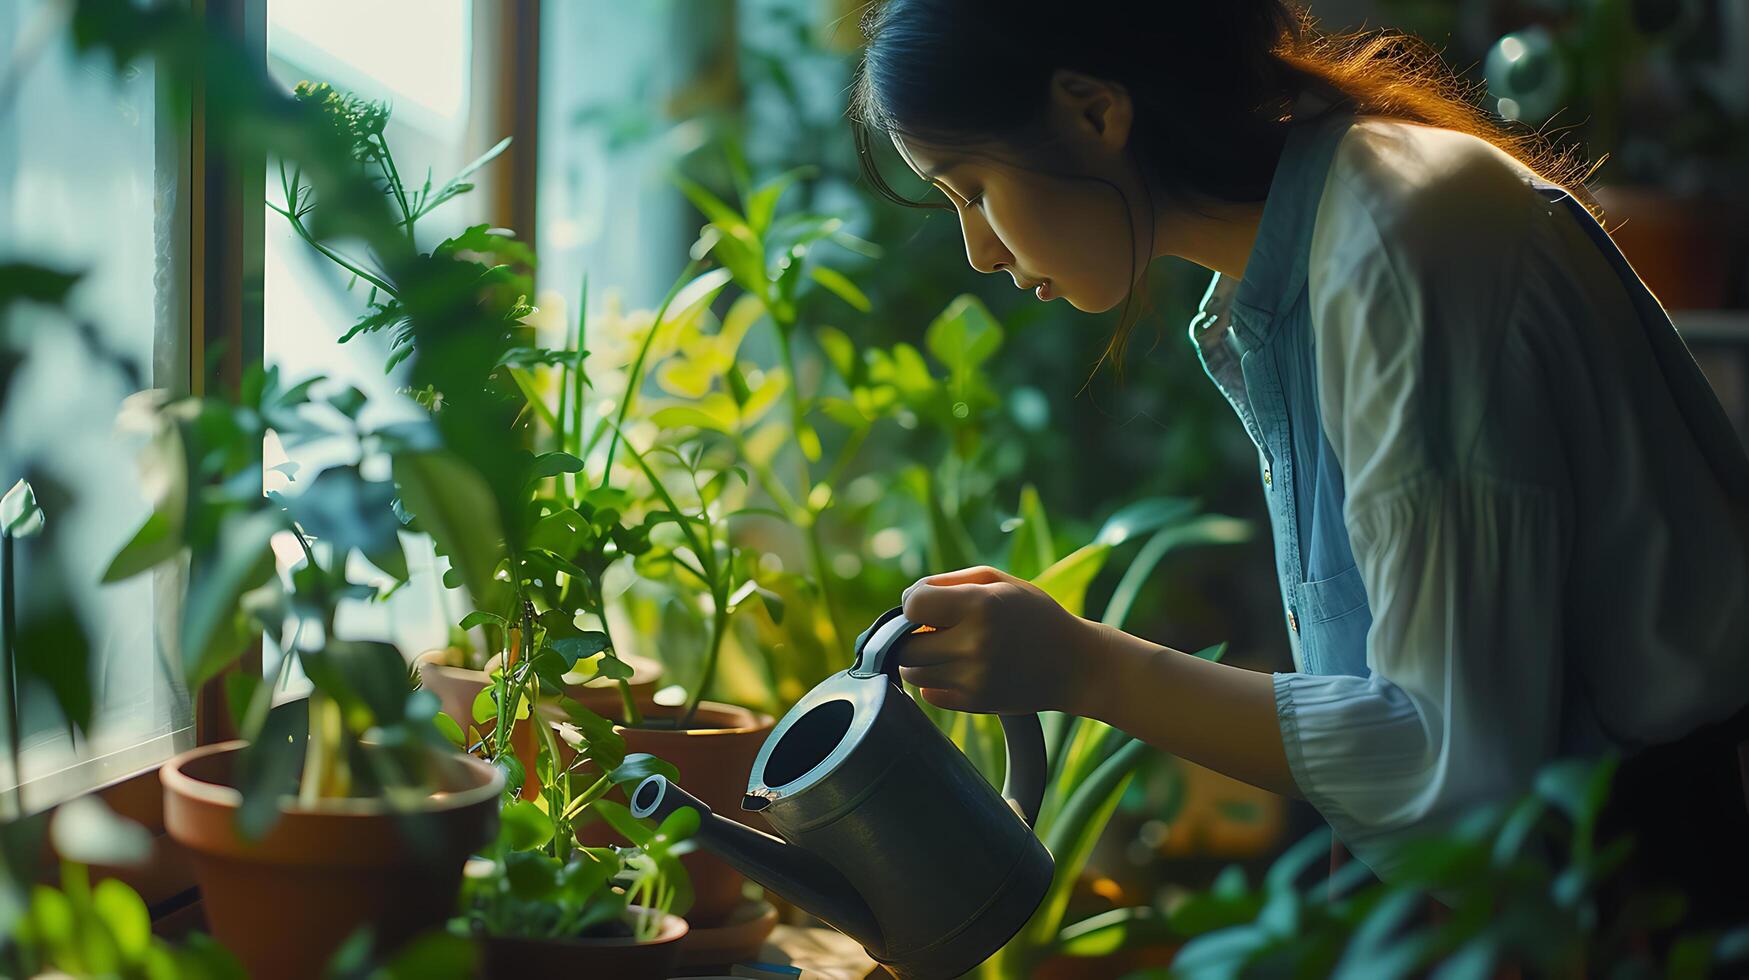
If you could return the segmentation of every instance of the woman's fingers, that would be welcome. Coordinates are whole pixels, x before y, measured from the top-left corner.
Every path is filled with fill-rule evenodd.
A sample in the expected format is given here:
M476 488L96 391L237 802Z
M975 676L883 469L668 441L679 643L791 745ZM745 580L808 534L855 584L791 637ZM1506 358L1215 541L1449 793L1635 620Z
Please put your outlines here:
M987 565L980 565L924 577L905 590L901 598L906 597L920 585L990 584L1002 581L1016 581L1014 577L1003 571Z
M985 584L977 583L953 584L938 584L931 582L919 582L907 589L902 602L903 616L912 622L929 625L945 631L965 620L984 599Z
M902 679L920 688L934 688L957 690L964 688L968 682L967 665L959 662L945 662L936 664L909 666L900 666L899 671Z

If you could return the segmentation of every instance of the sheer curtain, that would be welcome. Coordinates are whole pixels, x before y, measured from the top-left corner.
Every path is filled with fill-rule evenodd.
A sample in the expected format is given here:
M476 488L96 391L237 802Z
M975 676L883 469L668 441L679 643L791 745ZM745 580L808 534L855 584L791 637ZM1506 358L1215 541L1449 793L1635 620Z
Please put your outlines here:
M74 317L93 326L96 340L131 368L142 388L186 384L189 287L188 139L173 121L164 89L149 63L117 72L102 56L80 57L72 51L56 4L41 0L0 2L0 39L7 72L17 72L18 89L0 111L0 261L25 260L84 274L69 303ZM72 736L49 691L28 683L18 690L23 807L33 811L168 757L193 742L189 700L165 662L163 638L176 593L175 581L144 576L116 585L99 584L110 558L142 523L149 509L136 484L136 441L116 430L117 405L133 390L123 373L95 359L64 317L26 308L13 311L11 327L32 338L25 365L13 378L0 421L0 479L8 486L30 470L67 492L58 509L43 497L53 536L18 541L16 578L21 617L44 604L55 590L53 567L92 642L95 723L87 736ZM9 764L0 760L0 787L17 784Z

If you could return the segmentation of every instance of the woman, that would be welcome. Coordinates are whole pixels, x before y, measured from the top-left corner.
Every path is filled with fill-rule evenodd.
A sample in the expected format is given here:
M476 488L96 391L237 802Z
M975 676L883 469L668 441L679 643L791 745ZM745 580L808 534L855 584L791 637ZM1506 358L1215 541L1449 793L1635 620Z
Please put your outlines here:
M1659 306L1577 199L1583 163L1491 125L1437 58L1402 38L1328 39L1289 1L890 0L865 19L868 46L851 102L867 177L892 198L868 151L880 135L959 213L970 265L1092 314L1129 301L1152 258L1179 255L1215 272L1190 332L1200 358L1257 445L1295 671L1270 674L1205 661L1069 614L1034 586L987 566L928 576L905 592L904 615L937 630L908 639L901 673L939 706L992 713L1057 709L1100 719L1187 759L1315 805L1350 851L1388 881L1401 844L1481 802L1517 795L1547 760L1619 750L1632 758L1619 775L1604 829L1634 831L1642 842L1625 880L1638 888L1667 880L1694 893L1692 924L1745 916L1736 884L1749 866L1749 828L1734 749L1749 728L1749 466L1722 410ZM1718 867L1735 867L1728 888L1708 889ZM1121 351L1129 316L1107 349Z

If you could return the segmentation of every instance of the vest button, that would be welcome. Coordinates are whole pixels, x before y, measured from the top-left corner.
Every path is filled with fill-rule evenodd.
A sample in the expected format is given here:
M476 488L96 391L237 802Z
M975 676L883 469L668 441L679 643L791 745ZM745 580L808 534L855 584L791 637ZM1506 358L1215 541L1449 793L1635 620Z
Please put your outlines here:
M1270 468L1266 464L1263 474L1263 479L1266 487L1272 486L1272 473Z
M1294 633L1298 634L1299 628L1297 618L1293 610L1289 609L1287 612L1287 616L1290 627Z

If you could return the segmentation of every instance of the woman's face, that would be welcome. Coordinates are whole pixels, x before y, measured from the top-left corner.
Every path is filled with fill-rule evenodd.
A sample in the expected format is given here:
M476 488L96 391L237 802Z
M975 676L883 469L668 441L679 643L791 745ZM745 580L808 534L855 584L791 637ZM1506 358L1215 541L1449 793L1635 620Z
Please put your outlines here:
M1040 298L1063 297L1082 312L1104 312L1122 302L1151 259L1150 236L1155 222L1142 181L1122 151L1129 130L1128 102L1121 91L1070 72L1060 72L1053 82L1049 129L1056 148L1069 162L1066 169L1085 177L1057 177L1005 163L1000 149L938 147L894 137L895 146L913 170L942 191L958 211L970 265L981 272L1007 271L1020 289L1044 285Z

